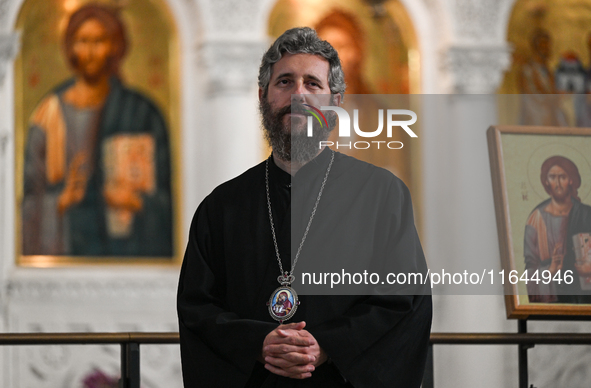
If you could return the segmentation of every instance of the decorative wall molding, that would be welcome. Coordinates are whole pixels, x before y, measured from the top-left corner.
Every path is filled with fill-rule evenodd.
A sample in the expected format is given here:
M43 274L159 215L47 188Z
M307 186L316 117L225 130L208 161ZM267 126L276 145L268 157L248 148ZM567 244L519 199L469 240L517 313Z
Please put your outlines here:
M199 65L206 72L208 81L207 92L210 95L238 93L243 93L251 90L255 87L261 58L267 45L261 42L217 41L211 41L203 44L200 49L199 58L200 58Z
M5 35L0 35L0 86L2 86L6 73L8 64L15 58L18 52L20 43L19 37L19 33L17 32L11 34ZM0 22L2 19L2 15L0 15Z
M503 39L504 34L500 27L504 25L501 20L503 16L503 6L506 0L454 0L452 7L452 12L454 20L454 29L457 41L467 42L498 41Z
M119 376L120 350L118 345L93 345L77 346L48 345L42 346L13 347L10 358L21 361L14 363L13 367L15 371L11 386L19 387L32 386L40 388L51 388L55 387L74 388L82 386L82 382L91 375L102 374L112 380L117 380ZM33 332L73 332L80 331L89 332L112 331L173 331L169 323L154 326L153 319L148 313L142 317L135 317L136 321L131 323L123 317L121 321L115 323L111 317L90 316L83 318L79 316L63 317L66 319L44 318L33 314L29 311L18 316L20 324L16 331ZM164 388L181 388L182 383L178 345L141 345L141 372L142 386Z
M210 21L211 32L216 32L225 34L232 34L257 31L260 27L252 20L258 20L261 9L261 0L227 0L223 1L217 0L207 0L211 20Z
M488 47L478 46L459 46L451 47L444 52L441 62L441 70L446 73L451 81L451 92L455 93L476 94L486 94L495 93L500 84L504 72L508 67L510 63L510 49L508 45L502 46L492 46Z
M87 267L81 269L63 268L47 269L19 268L13 273L7 285L8 316L6 329L11 332L151 332L155 331L170 332L179 330L175 306L178 270L157 268L97 268ZM97 370L115 380L119 374L120 352L118 345L88 345L84 346L42 346L16 347L11 350L10 360L22 360L9 363L10 375L9 386L32 386L40 388L50 388L55 387L74 388L82 386L82 381ZM182 384L178 345L143 345L141 355L142 386L160 388L181 388Z
M13 279L8 281L6 290L7 296L11 301L68 300L78 300L83 301L89 299L123 300L130 299L160 300L175 297L177 289L177 276L166 279L156 279L150 276L142 279L134 278L119 278L115 279L109 278L61 279L53 274L44 279Z

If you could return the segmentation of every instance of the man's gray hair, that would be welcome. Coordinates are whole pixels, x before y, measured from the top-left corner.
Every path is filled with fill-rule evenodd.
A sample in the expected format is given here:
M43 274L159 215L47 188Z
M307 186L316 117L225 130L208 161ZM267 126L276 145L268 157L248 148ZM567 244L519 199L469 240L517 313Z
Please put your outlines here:
M284 53L297 54L303 53L317 55L327 60L329 64L328 84L332 94L339 94L344 97L345 88L344 73L336 50L326 41L321 40L318 36L315 30L308 27L299 27L285 31L272 45L264 55L259 69L258 84L266 97L272 72L273 65L281 59Z

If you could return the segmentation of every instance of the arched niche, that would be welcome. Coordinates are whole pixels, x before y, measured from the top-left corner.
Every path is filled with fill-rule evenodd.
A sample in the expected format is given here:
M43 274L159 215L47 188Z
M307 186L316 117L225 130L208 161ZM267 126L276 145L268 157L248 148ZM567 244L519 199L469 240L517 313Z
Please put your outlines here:
M420 59L417 37L412 21L403 4L396 0L379 2L359 0L340 1L334 0L319 2L311 0L279 0L270 13L268 34L275 39L290 27L307 26L317 29L320 37L329 41L339 51L345 72L345 80L348 86L347 94L411 94L420 92ZM404 181L412 190L418 182L418 173L419 148L417 142L409 142L402 149L389 152L383 149L356 150L340 149L339 151L369 162L389 169ZM366 129L374 125L372 119ZM374 108L378 105L368 102ZM367 109L373 113L374 109Z
M505 75L503 82L499 90L500 93L519 93L524 92L524 88L520 86L520 73L523 67L534 59L536 49L533 41L542 32L547 34L549 38L545 63L549 73L553 76L560 64L566 57L576 58L585 69L589 69L591 61L591 0L518 0L514 4L508 24L507 33L507 41L512 45L513 53L511 66Z
M369 1L357 0L341 1L331 0L320 3L312 0L279 0L275 5L269 17L269 36L276 38L287 29L299 26L318 28L321 37L325 26L334 27L340 25L344 31L359 33L353 37L354 44L361 47L360 54L364 57L358 62L360 67L349 71L358 71L364 80L364 84L361 90L367 93L382 94L420 93L420 70L418 45L415 31L407 11L399 1L384 1L381 5L371 6Z
M519 99L506 98L501 100L500 118L503 122L530 125L557 126L589 126L591 122L591 105L573 94L591 93L591 1L587 0L519 0L514 4L508 24L507 39L513 48L511 65L505 76L499 92L503 94L522 94ZM546 95L538 98L532 95Z

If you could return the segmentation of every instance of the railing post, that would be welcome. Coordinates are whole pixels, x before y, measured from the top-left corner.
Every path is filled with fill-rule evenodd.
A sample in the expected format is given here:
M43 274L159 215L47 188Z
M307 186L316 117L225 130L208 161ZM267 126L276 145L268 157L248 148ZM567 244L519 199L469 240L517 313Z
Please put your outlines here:
M139 343L130 342L121 344L121 377L119 381L119 388L140 388L140 358Z
M425 370L421 387L424 388L434 388L434 369L433 344L429 344L426 363Z
M525 343L518 346L519 379L519 388L528 388L529 383L528 370L528 350L534 347L534 345ZM527 319L518 319L518 332L521 334L527 334Z
M121 346L121 363L120 361L121 376L119 380L118 388L129 388L129 385L127 377L128 375L127 367L128 351L127 343L122 343Z

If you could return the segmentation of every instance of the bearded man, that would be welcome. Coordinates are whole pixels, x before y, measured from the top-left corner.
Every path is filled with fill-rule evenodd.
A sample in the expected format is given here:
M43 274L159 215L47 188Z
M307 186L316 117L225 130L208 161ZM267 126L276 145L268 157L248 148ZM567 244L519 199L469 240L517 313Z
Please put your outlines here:
M345 262L397 262L404 270L426 273L426 264L414 224L410 195L405 185L388 171L318 146L335 124L334 117L328 119L328 128L317 128L308 139L302 105L318 106L320 100L338 105L345 92L344 77L336 50L309 28L295 28L287 31L275 41L263 57L259 73L259 98L264 131L273 151L267 160L216 188L199 206L193 220L179 282L178 309L184 384L188 387L202 386L245 387L420 387L425 364L432 314L431 295L296 295L293 285L302 279L295 267L300 257L302 263L335 259ZM283 291L294 296L293 308L284 316L273 312L273 297ZM368 219L358 219L357 214L372 214ZM282 324L290 318L294 323Z
M563 281L537 282L530 281L527 285L530 302L553 303L591 303L591 296L588 290L582 290L578 276L587 277L591 276L591 264L586 263L580 264L576 262L573 236L582 233L591 233L591 207L582 203L578 195L578 190L581 185L581 178L577 166L568 158L561 156L553 156L543 161L540 178L545 190L551 197L538 205L529 216L525 229L524 245L525 267L531 277L537 270L538 278L542 281L543 271L549 271L553 279L558 272L570 271L575 279L571 284L567 284Z

